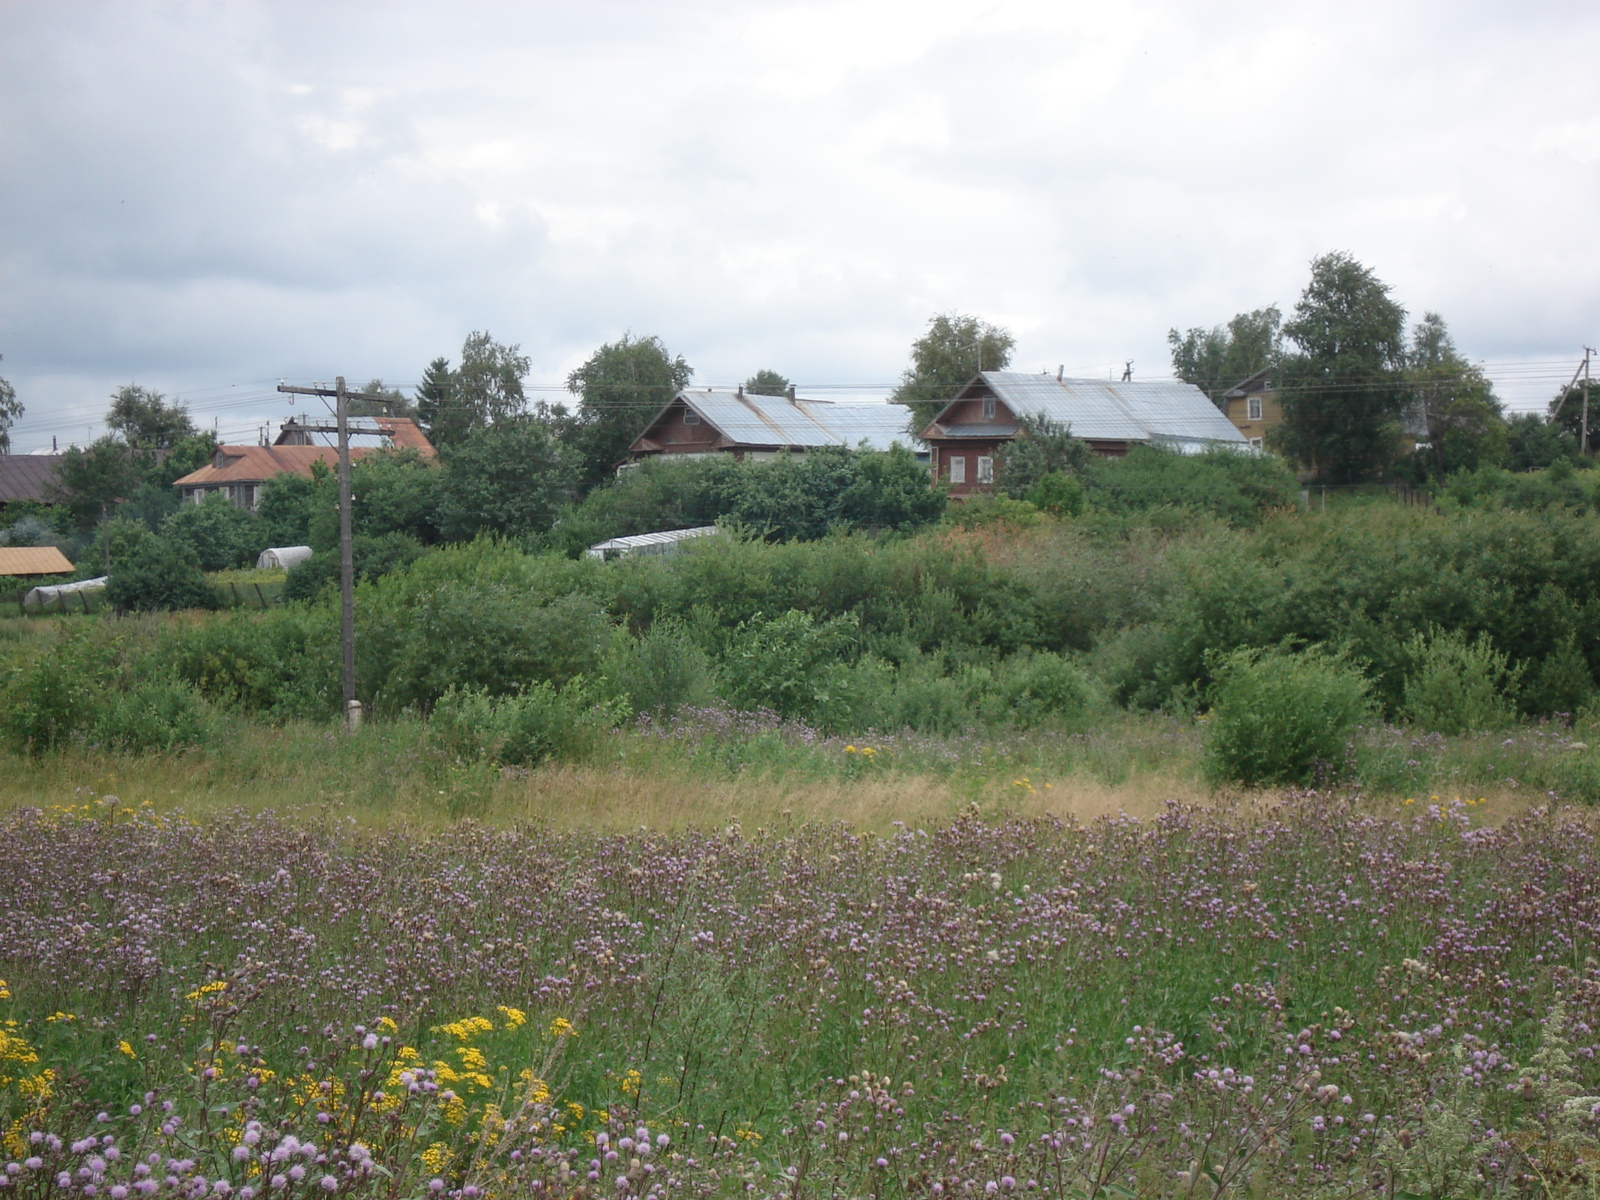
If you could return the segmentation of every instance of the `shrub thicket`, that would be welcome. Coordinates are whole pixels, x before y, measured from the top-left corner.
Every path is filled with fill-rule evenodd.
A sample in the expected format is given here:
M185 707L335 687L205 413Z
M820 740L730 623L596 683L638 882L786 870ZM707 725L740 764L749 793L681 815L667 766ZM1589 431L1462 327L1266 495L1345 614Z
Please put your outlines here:
M1249 786L1299 784L1337 775L1346 765L1348 739L1369 710L1369 683L1356 667L1336 656L1316 649L1295 653L1277 649L1237 651L1222 660L1212 692L1212 704L1205 748L1206 773L1215 782L1235 782Z
M1510 666L1507 655L1496 650L1486 634L1470 641L1461 630L1446 631L1435 628L1413 634L1404 647L1412 665L1405 675L1401 715L1408 723L1425 730L1450 735L1504 728L1515 721L1516 711L1509 694L1515 688L1522 671Z

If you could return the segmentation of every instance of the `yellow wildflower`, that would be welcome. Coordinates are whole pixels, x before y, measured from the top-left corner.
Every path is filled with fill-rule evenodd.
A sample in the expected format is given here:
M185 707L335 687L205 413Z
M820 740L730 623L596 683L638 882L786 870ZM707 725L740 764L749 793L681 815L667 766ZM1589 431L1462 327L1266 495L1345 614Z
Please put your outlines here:
M520 1009L502 1005L497 1007L497 1011L507 1020L505 1028L513 1030L521 1027L527 1020L526 1013Z
M577 1037L578 1033L569 1020L563 1017L556 1017L550 1024L547 1031L547 1036L553 1038L562 1036Z
M118 1044L118 1050L130 1059L136 1058L137 1056L130 1043L126 1040L120 1040Z

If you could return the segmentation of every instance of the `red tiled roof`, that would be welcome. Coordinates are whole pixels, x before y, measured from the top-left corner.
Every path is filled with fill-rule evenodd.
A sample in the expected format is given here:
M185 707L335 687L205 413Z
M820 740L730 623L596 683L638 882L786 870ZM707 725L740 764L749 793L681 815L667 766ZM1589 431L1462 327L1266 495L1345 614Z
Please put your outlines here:
M47 486L54 481L63 455L0 455L0 503L21 500L44 501Z

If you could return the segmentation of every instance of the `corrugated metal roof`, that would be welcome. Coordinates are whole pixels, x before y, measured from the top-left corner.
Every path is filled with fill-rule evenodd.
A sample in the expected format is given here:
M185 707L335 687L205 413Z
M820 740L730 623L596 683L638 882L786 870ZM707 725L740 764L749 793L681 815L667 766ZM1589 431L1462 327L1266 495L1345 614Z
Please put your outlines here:
M41 547L0 547L0 576L17 576L70 574L75 570L74 566L56 546Z
M64 457L59 455L8 455L0 455L0 503L19 500L44 501L47 487L56 479L58 467Z
M869 449L887 450L894 441L909 447L911 439L907 431L909 411L904 405L881 403L845 403L744 394L729 390L688 389L677 397L733 442L746 446L815 448L829 446L856 448L864 441Z
M1161 439L1187 439L1205 443L1249 443L1198 387L1177 381L1130 382L1068 379L1012 372L985 372L979 378L1017 416L1040 414L1068 426L1074 436L1087 440L1143 442Z

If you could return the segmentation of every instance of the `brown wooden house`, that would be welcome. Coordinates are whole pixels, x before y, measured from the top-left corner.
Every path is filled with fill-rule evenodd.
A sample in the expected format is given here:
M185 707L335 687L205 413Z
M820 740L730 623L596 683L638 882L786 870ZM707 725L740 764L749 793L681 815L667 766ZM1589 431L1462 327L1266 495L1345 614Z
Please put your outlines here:
M934 479L945 483L955 498L993 488L998 454L1020 432L1019 417L1041 415L1064 426L1102 456L1121 456L1136 444L1159 445L1178 452L1194 453L1219 444L1248 450L1248 442L1198 387L1176 381L1128 382L1065 379L1057 376L1004 372L979 373L925 428L922 435L931 448L930 468Z

